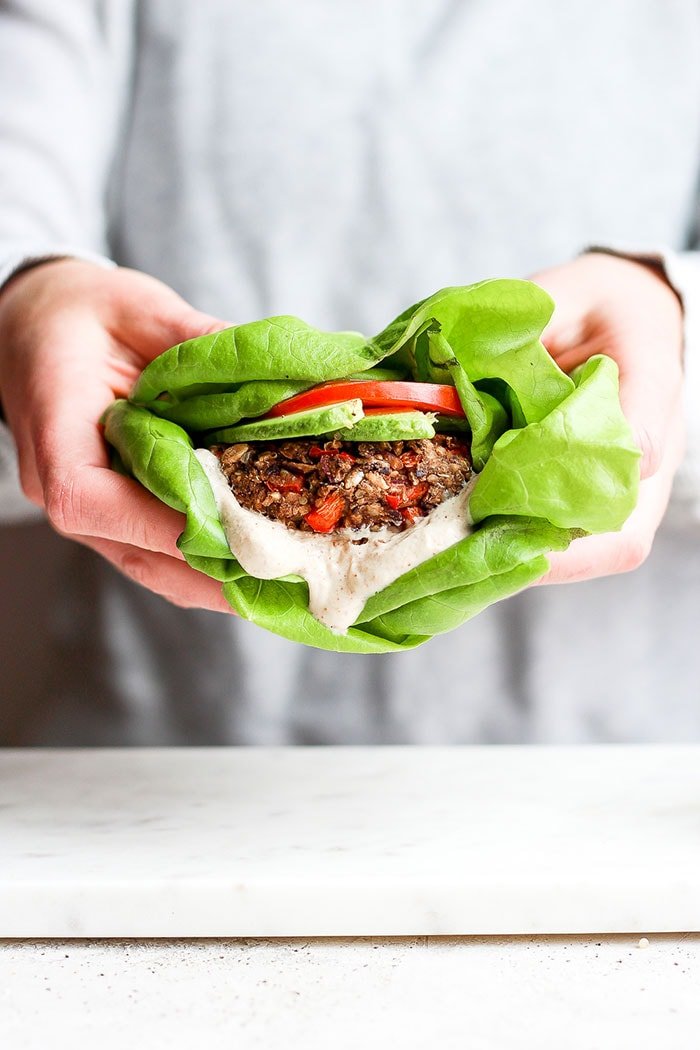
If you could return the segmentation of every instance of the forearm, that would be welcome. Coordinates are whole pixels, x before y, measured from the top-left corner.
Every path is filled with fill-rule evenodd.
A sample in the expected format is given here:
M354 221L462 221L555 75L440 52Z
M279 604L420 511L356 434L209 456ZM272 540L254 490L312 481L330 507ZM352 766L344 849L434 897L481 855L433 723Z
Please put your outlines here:
M130 59L132 4L127 0L117 3L92 3L87 0L68 0L55 6L33 0L19 0L0 9L0 94L6 102L0 110L0 149L4 158L0 175L0 286L19 268L38 259L72 254L100 262L109 256L106 206L108 180L125 100L126 73Z
M109 175L126 101L133 29L133 4L128 0L94 3L83 0L67 0L56 4L27 0L0 7L0 96L5 100L0 112L0 299L4 285L18 271L41 260L64 256L75 256L109 266L108 221L105 204ZM18 482L13 440L6 425L0 422L0 519L13 520L38 513L23 497Z

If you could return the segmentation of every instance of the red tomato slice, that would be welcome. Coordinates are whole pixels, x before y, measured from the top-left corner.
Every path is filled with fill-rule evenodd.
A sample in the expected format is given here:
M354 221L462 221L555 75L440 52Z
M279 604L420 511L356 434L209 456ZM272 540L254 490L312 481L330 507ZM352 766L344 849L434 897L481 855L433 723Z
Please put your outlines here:
M323 384L281 402L272 408L265 418L275 418L310 409L359 398L367 408L394 411L431 411L454 417L464 417L464 411L455 388L449 385L400 381L354 381L346 380Z
M398 403L393 403L389 405L381 407L368 407L363 402L363 407L364 415L370 416L375 415L375 416L391 414L398 414L414 412L418 410L416 406Z

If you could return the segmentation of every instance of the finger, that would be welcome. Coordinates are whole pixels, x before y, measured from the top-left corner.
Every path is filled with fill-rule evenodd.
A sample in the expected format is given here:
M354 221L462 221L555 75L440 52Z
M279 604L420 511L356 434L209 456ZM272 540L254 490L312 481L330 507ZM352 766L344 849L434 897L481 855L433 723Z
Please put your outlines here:
M635 443L641 451L640 476L644 480L655 474L659 468L676 406L682 390L682 370L667 355L659 353L657 346L647 344L646 337L635 339L632 346L624 351L611 345L610 337L591 332L587 342L565 349L559 343L560 351L554 355L560 367L568 373L596 354L612 355L617 364L619 373L619 398L623 414L631 427Z
M672 407L680 396L683 379L680 361L673 352L665 353L664 334L632 329L614 334L608 324L592 315L581 318L569 310L543 333L543 342L562 370L569 373L593 356L603 354L613 358L618 366L620 404L625 417L631 426L635 442L641 451L640 474L642 480L651 477L659 468L672 414Z
M544 289L554 301L554 310L549 322L542 333L541 340L556 360L570 348L580 346L586 340L586 318L588 307L580 284L572 280L560 267L551 270L543 271L533 276L532 281Z
M175 544L186 523L182 515L168 507L132 479L124 477L111 469L107 449L97 422L103 410L113 398L108 383L84 376L82 359L76 360L72 347L54 339L54 355L43 355L41 368L35 370L31 387L26 392L26 424L30 437L24 444L33 448L42 503L53 526L62 534L99 536L181 558ZM74 332L76 340L97 338L91 327Z
M22 490L26 498L36 505L43 508L44 504L42 487L38 473L32 438L26 420L16 420L11 418L8 409L7 422L14 441L17 454L19 479Z
M193 569L185 563L163 554L143 551L136 547L99 538L75 536L71 537L94 550L116 567L120 572L141 586L165 598L172 603L184 608L196 608L232 614L233 611L223 596L220 583Z
M62 473L58 471L49 473L44 482L44 502L48 518L54 528L62 534L98 537L127 544L153 552L160 552L180 561L184 559L176 544L185 526L184 515L168 507L134 480L123 476L105 466L80 465Z
M591 536L574 540L567 551L551 553L548 557L550 568L548 573L536 582L534 586L579 582L631 571L641 566L648 556L650 545L647 541L647 534L637 530L625 534L607 534Z
M114 337L127 344L145 362L178 343L229 327L228 323L217 317L197 310L168 286L139 272L124 269L119 271L119 278L122 283L122 293L111 330Z
M543 341L546 347L561 369L567 373L584 363L592 356L603 354L615 356L613 352L616 348L612 347L609 333L600 328L596 328L591 318L586 321L580 321L567 328L562 328L554 332L543 334Z
M623 413L631 425L636 442L641 451L640 474L643 479L649 478L659 469L673 411L683 383L681 358L682 320L677 298L664 281L642 264L626 261L620 271L620 262L600 256L592 257L581 256L574 264L537 274L534 280L552 295L556 304L553 316L542 337L544 344L562 369L568 373L593 355L605 354L614 358L619 368L620 400ZM599 277L591 283L591 268L612 267L612 281L601 285ZM644 283L639 287L640 278L647 283L651 297L648 310L639 300L644 296Z
M660 469L670 430L675 424L674 416L683 411L680 404L683 379L680 363L676 366L664 355L655 354L652 346L646 355L638 345L637 350L646 367L640 367L640 363L628 361L624 357L619 360L620 388L620 401L623 413L632 427L635 441L642 453L640 464L640 478L649 479Z

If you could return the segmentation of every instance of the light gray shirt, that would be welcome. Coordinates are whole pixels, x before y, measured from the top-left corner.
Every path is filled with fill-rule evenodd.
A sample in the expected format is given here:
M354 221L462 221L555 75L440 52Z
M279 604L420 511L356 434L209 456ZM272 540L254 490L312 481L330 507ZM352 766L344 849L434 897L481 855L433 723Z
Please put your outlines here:
M696 256L700 159L700 4L693 0L569 0L372 1L196 0L18 0L0 5L0 279L30 259L71 253L136 267L162 278L200 308L236 322L276 313L294 313L321 327L376 331L403 307L440 287L495 276L520 276L569 258L590 242L663 251L687 305L690 453L676 501L647 564L633 575L524 593L412 653L382 657L343 656L307 650L225 616L177 609L128 582L86 550L45 536L43 525L0 529L0 561L15 599L0 632L0 732L7 742L82 743L681 740L700 739L700 649L695 642L700 608L700 495L697 352L692 331L700 297ZM24 514L7 441L0 452L0 497L6 521Z

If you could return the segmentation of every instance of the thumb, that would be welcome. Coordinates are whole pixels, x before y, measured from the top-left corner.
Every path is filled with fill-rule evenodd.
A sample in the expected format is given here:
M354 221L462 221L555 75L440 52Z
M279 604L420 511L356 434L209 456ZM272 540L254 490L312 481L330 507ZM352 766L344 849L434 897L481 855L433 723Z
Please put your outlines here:
M126 342L145 360L150 360L172 346L189 339L219 331L230 326L230 322L196 309L169 286L154 278L136 271L123 270L119 272L122 285L122 308L118 320L120 338Z
M535 274L531 279L548 293L554 301L554 310L549 322L542 333L541 340L549 352L565 371L585 360L585 351L576 355L576 350L585 346L591 336L587 326L588 306L581 285L568 279L561 267ZM563 363L561 359L568 354L569 360Z
M177 295L179 302L168 314L155 319L159 330L153 334L160 339L165 339L165 345L160 349L166 349L172 346L190 339L220 331L232 324L207 313L199 311Z

